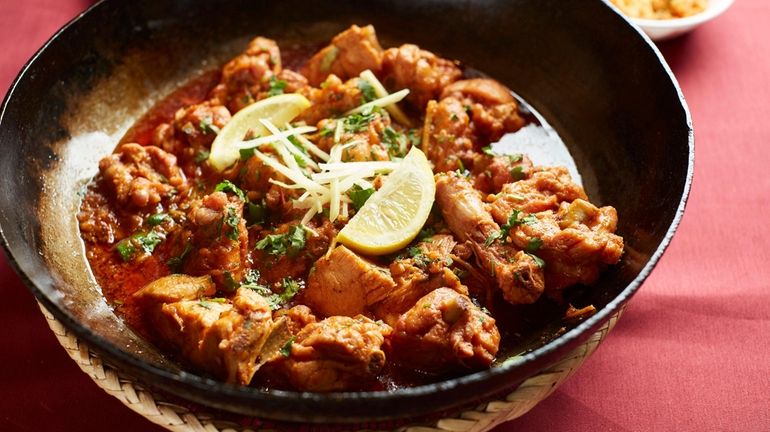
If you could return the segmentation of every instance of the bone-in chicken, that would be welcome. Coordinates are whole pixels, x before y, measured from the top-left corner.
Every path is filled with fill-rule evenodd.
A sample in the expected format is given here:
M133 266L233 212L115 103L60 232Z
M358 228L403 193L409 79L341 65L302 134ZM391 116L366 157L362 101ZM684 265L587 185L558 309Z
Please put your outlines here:
M500 232L500 227L486 209L479 193L466 178L453 172L436 176L436 200L450 229L461 241L470 241L479 264L494 278L507 301L514 304L527 304L535 302L544 290L542 270L539 266L523 265L516 260L518 250L495 241Z
M339 315L352 316L366 313L369 306L383 299L395 286L389 270L361 257L344 246L337 246L329 255L319 259L309 277L307 287L302 294L302 298L312 309L325 316Z
M458 368L478 369L489 366L494 359L498 350L500 335L493 318L474 305L468 297L448 288L439 288L419 299L415 305L400 317L394 328L391 344L398 361L420 370L431 372L442 372Z
M209 276L195 277L183 275L172 275L155 281L134 294L135 301L147 310L146 317L155 326L158 335L164 342L178 350L186 361L230 383L248 384L256 370L256 360L273 324L269 305L260 295L249 289L239 289L231 300L207 298L216 292L214 283Z
M354 317L333 316L319 322L310 324L300 331L290 345L286 360L279 366L296 389L307 391L334 391L355 389L363 387L374 379L385 364L386 359L383 347L392 330L387 324L375 322L361 315Z

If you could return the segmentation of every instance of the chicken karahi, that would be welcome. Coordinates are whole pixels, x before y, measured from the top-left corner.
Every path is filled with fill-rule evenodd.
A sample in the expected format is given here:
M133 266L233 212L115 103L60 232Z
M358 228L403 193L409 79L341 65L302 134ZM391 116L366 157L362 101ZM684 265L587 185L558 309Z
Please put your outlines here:
M578 311L563 299L566 287L593 284L605 267L620 261L624 241L616 234L617 214L613 207L596 207L564 167L535 166L525 154L500 154L493 144L530 123L509 88L490 78L468 77L461 65L410 44L383 49L372 26L350 27L309 58L259 36L245 50L218 70L199 76L160 102L130 129L113 154L102 159L77 216L91 267L108 301L131 327L191 369L233 384L322 392L383 389L426 382L394 376L426 377L426 381L490 368L501 348L500 310L494 304L531 305L542 300L556 303L572 318L591 313L590 307Z

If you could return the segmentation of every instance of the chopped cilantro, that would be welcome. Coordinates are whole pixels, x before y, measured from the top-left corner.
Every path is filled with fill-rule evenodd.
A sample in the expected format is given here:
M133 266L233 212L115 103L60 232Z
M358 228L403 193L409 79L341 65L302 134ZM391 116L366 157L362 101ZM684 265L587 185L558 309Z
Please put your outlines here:
M361 208L369 198L375 191L373 188L369 188L365 189L356 184L354 184L352 188L348 191L348 195L352 202L352 203L356 210L360 210Z
M322 137L328 136L334 134L335 128L335 127L330 126L331 122L329 122L324 125L319 132L319 135ZM336 123L334 123L335 125L336 127Z
M209 302L204 300L199 300L197 305L206 309L211 309L211 306Z
M492 149L491 146L486 146L482 148L482 152L487 155L492 156L497 156L497 152L496 154Z
M426 267L431 261L429 257L424 254L420 248L416 247L410 247L408 250L409 255L413 260L414 264L419 267Z
M406 153L408 141L407 137L403 134L398 132L389 126L383 130L382 141L386 146L390 155L394 157L403 157Z
M123 260L125 262L130 261L133 257L136 251L136 248L131 241L130 238L127 238L117 243L116 248L117 251Z
M466 113L470 114L472 111L472 107L469 105L464 105L463 107Z
M309 155L307 149L302 145L301 144L296 136L292 135L287 137L287 140L291 143L302 153L306 155Z
M254 284L258 284L259 276L260 278L260 273L258 270L254 269L248 269L245 273L243 279L243 284L245 285Z
M352 133L357 133L368 127L369 123L375 119L380 111L380 107L368 107L360 113L349 115L342 120L345 131Z
M534 214L530 214L528 215L522 219L522 222L528 225L531 225L537 222L538 221L537 217Z
M291 301L294 297L303 287L298 281L291 278L285 278L281 281L282 293L274 293L271 289L264 285L258 283L259 273L251 269L245 276L241 287L253 290L263 297L267 302L272 310L276 310L285 304Z
M231 272L225 270L223 274L224 278L224 284L227 292L233 292L238 289L240 285L234 278Z
M357 86L362 93L362 103L370 102L378 98L377 97L375 90L371 84L367 81L363 79L359 79Z
M269 88L267 92L268 96L276 96L284 93L284 89L286 88L288 83L286 81L277 79L276 76L272 76L269 80Z
M290 357L291 353L291 349L295 339L295 336L291 336L287 341L280 349L280 354L284 357Z
M306 236L305 230L299 224L289 228L289 232L285 234L274 234L268 235L255 244L255 249L264 250L269 254L278 256L285 255L292 257L296 256L305 246Z
M507 155L507 156L511 164L512 163L516 163L520 162L523 158L523 155L519 153L515 153L517 154Z
M200 164L207 160L210 156L210 152L205 150L200 150L196 155L194 159L195 163Z
M526 253L531 257L532 257L535 262L538 266L539 268L543 268L545 267L545 263L544 260L543 260L537 256L531 253Z
M302 285L296 280L292 278L288 277L281 280L281 285L284 291L279 295L282 303L287 303L302 289Z
M516 180L520 180L524 178L525 178L526 174L524 171L524 167L522 166L516 166L511 170L511 174L515 181Z
M166 263L171 270L175 273L178 273L179 268L181 265L184 259L189 253L192 249L192 243L188 242L183 250L180 255L170 258Z
M240 158L241 160L245 161L252 157L254 154L255 149L253 148L245 148L239 150Z
M499 239L503 239L503 242L505 242L512 228L526 222L529 223L527 219L529 217L520 218L522 211L517 209L514 209L509 216L508 221L500 227L500 231L494 233L488 237L485 243L487 247L492 244L495 240Z
M529 240L526 247L526 251L529 253L534 253L538 251L543 244L543 243L542 239L535 237L534 237L530 239Z
M496 231L489 235L485 241L485 247L489 247L493 242L502 237L501 231Z
M230 229L227 235L228 238L233 241L237 241L240 233L239 226L240 220L240 216L236 213L236 207L230 206L227 208L227 212L224 218L224 222Z
M305 168L307 164L306 165L305 159L300 156L296 154L292 154L297 164L300 168Z
M204 118L200 121L199 126L200 130L204 133L212 133L217 134L222 130L211 122L213 121L209 116L208 118Z
M410 129L407 133L407 137L412 147L419 146L420 146L422 139L422 137L419 129Z
M156 226L161 224L165 221L170 219L170 217L165 213L157 213L148 217L146 222L150 226Z
M450 117L450 120L453 122L455 122L459 120L459 118L456 113L452 113Z
M244 192L234 184L228 180L224 180L224 181L220 183L215 187L215 191L221 191L234 193L239 198L243 201L246 201L246 198Z
M141 233L132 235L131 238L146 254L150 255L154 249L155 251L155 246L159 245L165 237L161 234L154 231L151 231L146 233Z
M246 220L248 225L261 224L265 222L267 214L266 204L264 198L258 203L248 202L246 209Z

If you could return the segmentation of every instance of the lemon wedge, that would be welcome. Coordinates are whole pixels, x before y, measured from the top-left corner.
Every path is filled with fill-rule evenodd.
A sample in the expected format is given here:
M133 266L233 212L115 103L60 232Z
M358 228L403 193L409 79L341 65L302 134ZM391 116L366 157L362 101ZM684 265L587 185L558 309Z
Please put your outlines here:
M427 220L435 197L435 183L431 167L423 152L415 147L413 147L396 169L389 174L381 188L368 199L358 212L338 234L337 240L346 246L363 254L380 255L391 253L403 248L415 238Z
M263 119L268 120L274 124L284 125L292 120L312 104L301 94L292 93L279 95L263 99L237 112L218 134L210 149L209 162L214 169L221 172L237 161L241 155L235 144L243 140L250 129L258 136L264 136L271 133L259 120Z

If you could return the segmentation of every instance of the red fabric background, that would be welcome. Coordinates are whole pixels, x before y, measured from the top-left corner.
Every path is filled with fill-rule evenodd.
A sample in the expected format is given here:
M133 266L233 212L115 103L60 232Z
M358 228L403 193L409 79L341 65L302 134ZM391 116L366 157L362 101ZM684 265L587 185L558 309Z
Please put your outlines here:
M568 382L526 416L497 428L497 432L520 430L535 431L715 430L770 431L770 236L765 229L770 207L770 119L770 25L770 3L766 0L739 0L726 14L688 36L660 46L683 87L693 116L696 134L696 171L691 197L680 230L655 271L633 301L611 336ZM33 299L2 257L0 261L0 320L4 335L0 357L0 431L62 430L160 430L100 390L64 353L47 327ZM1 0L0 5L0 89L7 89L25 61L63 24L89 5L86 0Z

